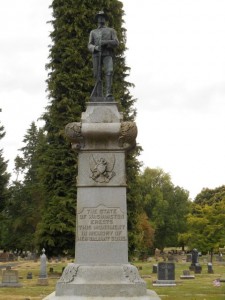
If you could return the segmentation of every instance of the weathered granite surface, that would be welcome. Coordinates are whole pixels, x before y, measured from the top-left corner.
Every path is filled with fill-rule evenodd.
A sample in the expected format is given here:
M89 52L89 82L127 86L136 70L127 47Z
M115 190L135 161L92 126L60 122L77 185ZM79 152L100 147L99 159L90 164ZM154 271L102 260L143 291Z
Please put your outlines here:
M55 293L48 296L44 300L63 299L89 299L104 300L110 299L157 300L161 299L152 291L147 291L145 282L139 275L137 268L128 263L127 209L126 198L126 182L125 159L126 151L135 146L137 131L135 123L131 122L123 122L122 114L118 111L117 102L93 102L87 104L86 112L82 113L81 122L69 123L66 127L66 135L70 139L73 149L78 151L77 203L75 261L67 266L57 284Z

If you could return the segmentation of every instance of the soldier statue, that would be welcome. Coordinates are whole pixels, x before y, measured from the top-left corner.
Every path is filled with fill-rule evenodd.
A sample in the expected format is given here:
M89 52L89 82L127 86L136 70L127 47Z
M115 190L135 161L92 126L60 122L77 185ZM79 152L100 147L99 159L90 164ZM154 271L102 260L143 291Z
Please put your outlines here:
M102 11L99 11L96 16L97 24L98 22L98 28L91 31L90 33L88 47L89 51L93 54L93 70L95 81L95 86L92 92L91 97L103 97L102 84L102 70L104 66L105 81L106 89L106 101L110 101L112 98L112 88L113 66L114 49L118 46L119 42L117 37L116 32L113 28L110 28L105 25L107 18L106 14Z

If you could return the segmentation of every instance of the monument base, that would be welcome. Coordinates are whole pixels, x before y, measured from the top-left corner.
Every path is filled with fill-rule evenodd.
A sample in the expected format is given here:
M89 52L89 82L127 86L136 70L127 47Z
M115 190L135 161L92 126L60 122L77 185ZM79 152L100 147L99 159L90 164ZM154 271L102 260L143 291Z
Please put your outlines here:
M160 300L159 296L153 291L151 290L147 290L146 295L144 296L125 297L121 296L113 297L105 297L97 296L99 297L85 296L56 296L54 292L43 299L44 300L132 300Z
M56 285L56 291L43 299L45 300L80 300L78 299L87 300L85 299L98 300L102 299L106 300L121 299L123 300L132 298L134 300L160 300L160 299L155 292L146 290L146 283L141 278L136 267L130 264L96 265L87 265L70 263L65 269L60 279Z
M44 286L48 286L49 285L48 280L48 278L38 278L38 280L37 285Z
M14 287L20 287L24 286L20 283L0 283L0 288L3 287L9 287L7 288Z
M163 287L168 286L176 286L176 282L173 280L157 280L154 284L153 282L153 286L157 286L160 287L165 286Z

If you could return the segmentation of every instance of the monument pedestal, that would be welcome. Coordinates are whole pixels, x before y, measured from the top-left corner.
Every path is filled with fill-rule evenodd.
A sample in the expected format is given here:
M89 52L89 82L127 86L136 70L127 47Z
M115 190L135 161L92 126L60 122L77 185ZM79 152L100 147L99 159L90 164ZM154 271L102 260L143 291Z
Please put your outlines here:
M137 133L135 122L123 122L121 114L118 110L116 102L88 102L86 112L82 113L81 122L71 123L66 126L66 135L71 140L73 149L78 151L77 201L75 262L67 266L57 284L55 293L48 296L45 300L62 299L77 299L89 299L104 300L110 299L157 300L161 300L154 291L146 291L146 283L140 277L136 267L128 263L127 211L126 198L126 182L125 159L126 151L135 146L135 141Z

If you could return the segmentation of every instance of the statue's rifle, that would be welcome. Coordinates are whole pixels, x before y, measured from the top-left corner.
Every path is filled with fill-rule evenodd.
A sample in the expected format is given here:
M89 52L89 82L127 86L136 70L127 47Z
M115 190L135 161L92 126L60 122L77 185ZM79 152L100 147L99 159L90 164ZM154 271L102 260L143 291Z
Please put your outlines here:
M100 31L99 40L99 47L100 51L98 53L98 67L97 78L94 88L92 92L91 97L97 94L97 96L102 97L102 87L101 70L101 64L102 52L102 48L101 44L102 38L101 32ZM99 94L100 91L100 96Z

